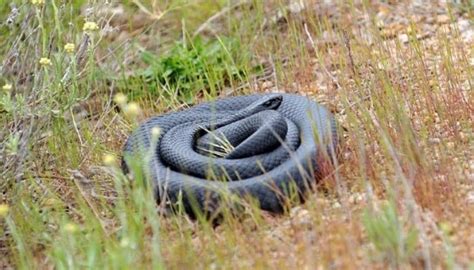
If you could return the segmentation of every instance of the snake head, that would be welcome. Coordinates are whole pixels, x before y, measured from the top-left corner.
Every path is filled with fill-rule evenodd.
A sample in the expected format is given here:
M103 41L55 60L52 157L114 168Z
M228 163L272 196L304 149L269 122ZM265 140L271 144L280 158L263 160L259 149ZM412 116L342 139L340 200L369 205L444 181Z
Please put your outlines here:
M260 106L267 110L274 110L278 108L281 104L283 99L283 96L279 94L274 94L267 96L258 101L259 105Z
M244 108L236 114L230 117L234 121L230 121L230 122L234 122L238 120L256 113L267 110L276 110L281 104L283 100L283 95L279 94L272 94L268 95L265 95L258 99L248 106Z

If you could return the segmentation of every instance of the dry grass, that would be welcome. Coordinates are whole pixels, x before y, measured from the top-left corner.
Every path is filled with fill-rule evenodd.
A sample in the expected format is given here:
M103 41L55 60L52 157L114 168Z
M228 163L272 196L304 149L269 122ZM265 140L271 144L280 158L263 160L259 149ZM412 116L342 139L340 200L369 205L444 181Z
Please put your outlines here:
M474 268L474 256L474 118L474 33L472 4L417 4L410 1L382 3L363 1L349 4L344 1L323 4L318 1L293 1L246 1L231 3L224 1L132 1L119 5L78 2L74 4L47 0L44 4L35 5L17 0L0 8L5 20L0 27L1 84L5 86L0 97L0 163L0 236L0 267L31 268L291 268L299 269L353 268ZM231 94L283 91L307 95L326 105L335 113L341 128L341 157L335 167L325 166L325 176L304 204L295 206L284 215L271 215L250 206L239 216L230 215L216 228L204 220L192 221L183 215L164 216L159 213L146 183L128 183L108 158L108 166L102 166L104 154L120 155L121 147L133 127L146 117L185 106L178 87L168 84L155 87L129 75L146 66L140 56L143 49L163 56L179 40L190 40L194 34L211 41L224 37L234 39L235 52L250 52L250 59L237 57L232 50L218 62L188 67L182 71L192 86L206 84L210 88L192 89L195 102ZM141 113L133 116L127 108L114 106L113 97L119 91L141 106ZM84 21L96 22L100 29L83 31ZM65 43L75 43L75 51L69 55L64 48ZM205 78L188 76L197 70L205 70ZM41 57L51 59L51 65L38 64Z

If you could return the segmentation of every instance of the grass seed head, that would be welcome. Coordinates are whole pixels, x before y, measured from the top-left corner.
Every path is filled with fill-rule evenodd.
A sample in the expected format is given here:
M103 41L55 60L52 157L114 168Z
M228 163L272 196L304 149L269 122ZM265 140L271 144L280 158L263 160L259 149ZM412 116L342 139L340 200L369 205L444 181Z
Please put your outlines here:
M158 127L154 127L151 129L151 133L153 138L157 138L159 137L161 133L161 129Z

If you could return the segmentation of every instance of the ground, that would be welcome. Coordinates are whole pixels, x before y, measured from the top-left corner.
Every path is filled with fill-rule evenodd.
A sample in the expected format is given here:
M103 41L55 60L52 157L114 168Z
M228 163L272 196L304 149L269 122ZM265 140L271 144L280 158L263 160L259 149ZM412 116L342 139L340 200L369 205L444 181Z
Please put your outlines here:
M100 2L43 0L22 1L16 0L1 5L0 65L0 142L0 268L244 268L312 269L397 268L474 269L474 90L474 14L472 1L255 1L197 0ZM184 214L164 214L156 204L146 182L127 180L117 166L123 144L133 128L149 116L180 109L214 98L254 92L285 92L305 95L327 106L337 118L341 140L337 164L322 166L324 177L317 180L313 191L303 204L291 204L283 215L267 213L250 204L238 213L227 213L218 227L205 219L192 220Z

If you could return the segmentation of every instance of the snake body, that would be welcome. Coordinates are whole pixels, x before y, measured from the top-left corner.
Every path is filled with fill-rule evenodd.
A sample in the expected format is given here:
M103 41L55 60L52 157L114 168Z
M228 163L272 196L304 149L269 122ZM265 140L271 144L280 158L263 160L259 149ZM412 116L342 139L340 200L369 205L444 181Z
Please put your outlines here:
M319 174L318 159L322 153L333 154L337 141L336 124L333 116L328 110L306 97L292 94L257 94L220 99L216 101L201 104L179 112L173 112L150 118L139 126L128 139L124 147L122 167L125 172L140 170L152 181L158 202L164 199L174 202L181 201L187 211L202 210L209 210L209 206L218 202L221 194L228 193L240 196L249 196L256 199L262 209L274 212L282 212L284 199L289 195L290 183L294 184L300 194L306 191ZM218 153L225 139L231 150L219 156L213 155L213 146ZM152 132L157 126L160 130L159 134Z

